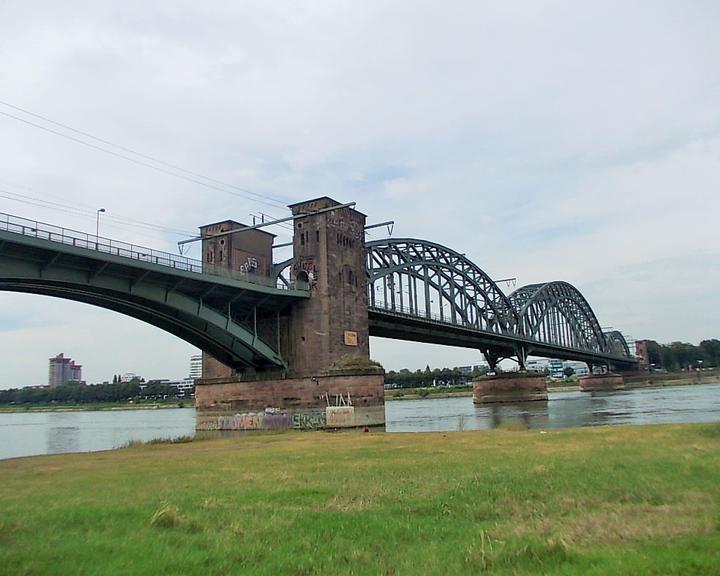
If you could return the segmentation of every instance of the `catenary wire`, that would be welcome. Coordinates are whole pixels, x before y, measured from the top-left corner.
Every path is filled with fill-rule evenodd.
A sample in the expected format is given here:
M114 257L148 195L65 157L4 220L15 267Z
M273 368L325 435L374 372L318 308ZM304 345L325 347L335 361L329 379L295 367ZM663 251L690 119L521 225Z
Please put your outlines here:
M172 170L166 169L108 149L42 125L0 110L0 115L2 115L42 130L59 136L96 150L154 170L165 174L203 186L207 188L225 193L271 207L276 208L280 205L284 205L281 201L273 199L274 205L263 199L249 197L248 193L240 194L195 178L174 172Z
M58 122L40 114L31 111L2 100L0 100L0 104L10 108L52 124L102 143L154 162L193 176L199 177L212 182L235 189L246 194L272 201L285 208L286 202L278 200L265 194L261 194L236 185L219 180L194 171L188 170L177 165L170 163L102 138L93 135L85 131L80 130L66 124Z

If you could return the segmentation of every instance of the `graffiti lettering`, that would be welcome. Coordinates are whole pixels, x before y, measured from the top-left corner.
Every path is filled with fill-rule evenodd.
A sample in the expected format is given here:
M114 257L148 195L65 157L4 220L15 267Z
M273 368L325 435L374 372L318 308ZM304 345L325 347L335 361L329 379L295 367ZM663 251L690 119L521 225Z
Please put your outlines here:
M315 430L324 428L326 423L324 413L297 413L292 415L293 428L304 430Z
M248 257L244 263L240 267L240 272L247 273L258 268L258 263L257 258L253 257Z

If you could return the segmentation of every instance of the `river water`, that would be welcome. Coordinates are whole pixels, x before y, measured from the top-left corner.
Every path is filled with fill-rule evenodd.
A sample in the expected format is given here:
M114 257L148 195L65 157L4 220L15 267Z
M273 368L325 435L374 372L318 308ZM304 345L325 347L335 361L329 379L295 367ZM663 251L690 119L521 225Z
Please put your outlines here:
M419 432L488 429L503 425L520 426L537 429L619 424L648 424L709 422L720 421L720 384L637 389L603 393L551 392L549 401L517 404L473 405L471 397L396 401L386 402L386 431L391 432ZM0 459L32 455L105 450L119 447L133 440L147 441L158 438L174 438L194 434L195 410L189 409L123 410L0 414Z

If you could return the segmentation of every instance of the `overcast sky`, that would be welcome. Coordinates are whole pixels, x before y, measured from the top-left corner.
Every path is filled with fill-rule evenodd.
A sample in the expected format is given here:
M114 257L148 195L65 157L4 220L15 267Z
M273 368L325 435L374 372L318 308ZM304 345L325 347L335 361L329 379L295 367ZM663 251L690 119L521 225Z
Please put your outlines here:
M286 203L323 195L356 203L372 222L395 219L395 235L430 239L463 252L494 278L517 277L518 285L562 278L576 285L587 298L603 325L621 329L628 337L697 342L720 335L720 3L713 0L425 2L223 1L207 2L0 1L0 106L0 211L94 232L96 208L105 207L100 234L170 251L183 235L136 225L139 221L193 234L199 225L228 218L248 222L251 213L287 214ZM86 305L37 296L0 292L0 388L47 383L47 358L63 351L83 364L87 382L109 380L114 373L135 372L149 379L186 377L194 347L139 321ZM264 201L228 186L205 187L99 151L28 124L6 114L88 141L84 137L5 105L10 104L147 155L267 197ZM372 339L371 354L388 368L462 365L481 360L478 352Z

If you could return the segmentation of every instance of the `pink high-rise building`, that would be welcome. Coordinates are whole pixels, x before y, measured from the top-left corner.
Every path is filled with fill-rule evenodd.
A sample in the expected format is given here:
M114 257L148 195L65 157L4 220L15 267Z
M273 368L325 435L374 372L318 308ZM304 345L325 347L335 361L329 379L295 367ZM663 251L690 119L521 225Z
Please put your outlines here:
M70 358L66 358L62 352L55 357L49 359L49 372L48 385L52 387L58 386L70 381L80 382L82 379L82 366L76 363Z

